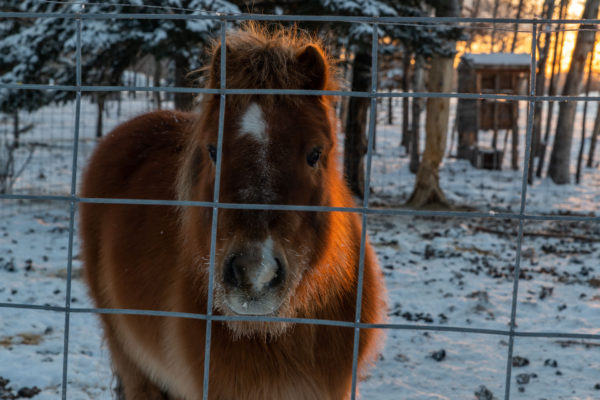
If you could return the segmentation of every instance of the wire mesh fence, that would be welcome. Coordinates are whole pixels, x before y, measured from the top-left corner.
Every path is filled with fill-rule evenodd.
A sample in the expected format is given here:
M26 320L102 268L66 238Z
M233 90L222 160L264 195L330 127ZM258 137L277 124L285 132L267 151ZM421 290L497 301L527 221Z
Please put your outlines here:
M56 85L21 83L1 83L0 88L34 91L66 91L75 93L74 132L67 132L60 124L56 133L51 110L47 115L53 127L43 131L45 136L32 138L23 151L29 146L61 146L70 150L71 160L60 160L60 168L69 171L69 180L53 181L34 168L28 168L34 191L19 186L12 194L0 194L0 199L5 202L24 200L60 202L69 206L65 305L0 303L0 308L22 309L65 313L62 382L62 398L67 399L69 360L70 319L73 314L109 314L142 315L199 319L206 321L203 398L207 400L209 392L209 367L211 354L211 325L213 321L255 321L351 327L354 331L352 382L352 399L357 396L357 368L360 331L366 329L379 329L405 331L453 332L476 335L491 335L508 338L504 391L504 399L510 399L515 338L554 338L600 340L600 333L557 332L550 330L520 330L516 324L525 224L548 221L600 223L600 217L593 215L543 215L527 211L527 166L530 162L534 111L536 102L587 101L600 103L600 96L539 96L535 89L538 54L539 25L578 24L599 25L600 20L520 19L408 17L377 17L176 13L136 14L96 14L83 11L79 13L40 13L0 12L0 18L55 18L71 20L77 24L76 81L71 85ZM82 23L100 19L219 20L221 42L225 42L228 24L251 20L283 22L338 22L367 24L371 30L371 71L378 71L381 35L378 28L382 24L443 24L467 27L477 24L517 24L529 27L519 32L531 35L529 87L526 94L404 92L378 91L378 74L372 73L371 90L366 92L309 90L262 89L256 90L226 88L226 62L221 62L220 89L144 86L139 84L123 86L86 86L82 79L82 50L81 39ZM525 145L518 210L511 212L478 211L439 211L374 207L370 204L371 180L378 107L378 99L421 98L482 99L523 102L527 104ZM391 215L407 217L448 217L462 219L482 218L513 221L516 225L516 247L508 329L496 329L435 324L404 324L400 323L368 324L361 322L364 258L367 227L370 216ZM224 203L219 200L225 102L226 97L235 94L352 96L369 98L370 103L364 198L360 205L352 208L316 206ZM236 209L356 213L360 215L362 226L355 321L351 322L300 318L284 318L264 316L226 316L213 314L213 288L218 214L221 209ZM76 214L77 206L82 203L207 207L212 209L208 303L206 315L154 310L107 309L76 307L71 300ZM90 103L81 96L90 92L145 93L187 93L220 95L216 174L213 200L209 202L164 200L85 198L78 195L78 174L94 146L93 127L87 125ZM109 125L125 119L117 110L108 110L116 116ZM134 103L134 113L145 108L148 103ZM50 156L42 153L36 162L47 163ZM226 60L226 51L222 46L221 59Z

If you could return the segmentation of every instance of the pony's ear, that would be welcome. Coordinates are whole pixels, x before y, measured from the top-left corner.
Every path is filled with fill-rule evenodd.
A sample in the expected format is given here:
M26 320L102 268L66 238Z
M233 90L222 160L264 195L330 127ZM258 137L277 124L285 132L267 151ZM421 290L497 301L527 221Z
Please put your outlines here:
M218 88L220 87L221 65L221 45L215 46L210 65L210 75L211 87ZM228 58L231 52L228 45L226 43L226 58Z
M324 90L327 78L327 66L325 57L320 49L313 45L309 44L299 51L297 55L297 62L306 79L302 88L302 89L313 90Z

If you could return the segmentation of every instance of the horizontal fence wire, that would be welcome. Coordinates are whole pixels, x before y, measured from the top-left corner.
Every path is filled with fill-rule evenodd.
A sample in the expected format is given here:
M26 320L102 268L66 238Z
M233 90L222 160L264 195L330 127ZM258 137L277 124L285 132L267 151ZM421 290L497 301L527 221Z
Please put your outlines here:
M522 242L524 233L524 221L587 221L600 222L600 216L564 215L536 215L526 213L527 171L531 156L533 113L535 103L541 101L600 101L600 96L543 96L535 94L536 48L536 26L543 24L576 24L599 25L599 19L538 19L439 17L389 17L278 15L207 13L197 14L195 10L185 10L193 13L87 13L83 12L63 13L0 12L0 18L61 18L77 20L76 85L61 85L0 83L2 89L76 91L76 115L70 196L49 196L0 194L0 200L40 200L69 202L70 214L66 299L64 306L6 303L0 303L0 308L25 309L64 313L65 321L62 386L62 398L67 399L67 383L69 328L69 315L73 313L139 315L198 319L206 321L205 361L203 398L208 399L211 328L211 321L237 321L280 322L354 328L355 333L352 374L352 400L356 395L358 348L360 329L386 329L468 333L509 337L505 391L505 400L510 399L511 358L515 337L562 338L589 340L600 340L600 334L587 334L570 332L520 331L516 328L517 301ZM377 92L376 74L372 74L372 84L370 92L272 89L229 89L225 87L225 52L222 46L221 80L219 89L171 87L101 86L83 85L81 81L81 21L95 19L154 19L177 20L220 20L221 42L225 41L226 23L239 21L324 22L367 23L373 25L372 60L373 71L377 70L378 24L531 24L532 47L530 54L530 83L528 95L417 92L407 93ZM209 269L209 288L212 288L214 276L214 259L218 213L219 209L235 209L359 213L362 217L362 226L356 310L355 321L326 320L307 318L286 318L263 316L234 316L212 315L212 307L207 307L206 315L154 310L112 309L71 307L71 288L75 213L78 203L91 203L157 206L195 206L212 208L213 215ZM406 209L374 208L368 204L372 158L372 143L375 127L376 99L392 97L480 99L527 101L529 106L524 167L523 171L520 209L518 213L412 210ZM372 324L360 322L367 215L388 215L432 217L514 219L519 221L516 258L513 282L510 325L509 329L502 330L440 325L399 324L391 323ZM224 117L225 96L237 94L325 95L371 98L371 117L368 137L367 170L365 178L365 197L361 207L340 207L258 204L219 203L219 183ZM80 197L76 195L77 175L77 156L81 100L82 93L100 91L129 91L210 94L220 94L220 104L216 175L213 202L146 199L112 199ZM208 305L212 305L213 292L209 290ZM58 1L45 1L49 3L65 3ZM75 2L82 5L95 3Z
M538 221L555 221L578 222L585 221L600 222L600 216L586 215L535 214L521 213L466 211L441 211L397 208L351 207L341 207L301 205L267 204L233 203L200 201L168 200L103 198L89 198L74 196L10 194L0 194L0 199L9 200L33 200L65 202L74 201L80 203L111 204L157 206L202 207L215 207L223 209L263 210L282 211L335 212L362 213L373 215L410 216L427 217L470 218L487 218Z
M323 326L332 326L352 328L358 327L362 329L411 330L482 334L483 335L510 336L510 330L479 328L445 325L428 324L430 325L414 324L382 323L358 323L350 321L330 320L307 318L302 318L259 316L231 316L213 315L209 318L214 321L240 321L286 323ZM188 313L171 311L128 309L117 309L95 308L76 307L70 306L68 313L91 314L148 316L206 320L210 317L206 314ZM593 334L569 332L537 331L520 331L516 328L512 335L519 337L562 338L588 340L600 340L600 334ZM37 311L42 311L62 313L66 312L67 308L63 306L39 305L20 303L0 303L0 308L8 308Z
M90 86L35 84L0 83L0 88L6 89L68 91L95 92L110 92L131 91L202 94L257 95L308 95L331 96L381 98L442 98L475 99L530 101L552 101L556 102L567 101L600 101L600 96L593 96L527 95L512 95L485 93L447 93L425 92L371 92L316 90L292 89L224 89L148 86Z
M88 19L98 20L107 19L130 19L149 20L153 19L176 20L218 20L230 22L243 21L308 22L335 22L358 23L385 24L405 23L456 24L460 23L525 24L600 24L600 19L558 19L536 18L518 18L444 17L416 17L394 16L353 16L331 15L276 15L268 14L230 13L202 11L197 11L203 14L149 13L127 13L59 12L54 13L36 12L0 12L0 18L43 18Z

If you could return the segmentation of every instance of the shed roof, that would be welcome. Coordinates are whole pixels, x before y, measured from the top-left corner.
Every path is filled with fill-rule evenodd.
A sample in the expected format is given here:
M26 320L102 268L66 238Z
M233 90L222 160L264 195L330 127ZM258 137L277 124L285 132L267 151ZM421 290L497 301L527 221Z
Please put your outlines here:
M529 69L530 65L530 55L526 53L496 53L478 54L466 53L462 56L462 60L466 60L473 64L475 68L490 68L503 69L508 68Z

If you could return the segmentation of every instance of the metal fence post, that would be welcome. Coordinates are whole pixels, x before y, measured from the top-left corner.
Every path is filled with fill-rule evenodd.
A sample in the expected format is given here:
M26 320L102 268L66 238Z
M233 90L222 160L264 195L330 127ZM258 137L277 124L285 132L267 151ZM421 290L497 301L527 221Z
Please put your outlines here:
M513 280L512 298L509 337L505 386L505 400L510 400L510 394L512 366L512 357L513 353L516 322L516 317L518 298L518 291L520 272L520 267L524 225L524 217L526 202L528 167L529 163L534 161L531 158L531 147L533 120L535 101L535 84L536 62L537 36L537 23L535 20L532 25L532 31L530 67L530 78L529 93L530 99L528 103L528 119L526 135L526 147L523 168L521 201L519 215L519 223L516 259Z
M81 18L76 18L77 29L76 52L76 85L78 89L76 93L76 97L75 124L73 138L72 171L70 197L70 220L68 244L68 261L67 268L65 310L63 357L63 365L61 395L63 400L66 400L67 396L68 355L70 327L72 271L73 247L74 234L75 214L77 207L77 195L76 191L77 177L77 162L79 138L80 117L81 109L81 87L82 83L81 70L81 32L82 22Z
M212 322L213 291L214 281L214 270L217 234L218 210L222 156L225 105L226 101L226 93L220 93L217 151L217 154L214 191L213 196L213 202L217 204L212 208L211 238L209 268L209 279L206 318L205 351L203 379L203 400L208 400L210 360L210 353ZM226 87L226 27L227 21L223 18L220 25L220 36L221 40L220 53L220 88L222 92Z
M355 320L352 367L351 400L356 399L357 374L360 330L364 273L367 221L369 204L370 182L373 147L373 140L375 132L376 119L377 99L376 95L377 91L378 37L378 25L375 19L372 23L371 88L370 92L371 96L370 105L366 169L361 217L361 237L359 257L358 276L357 293L355 310Z

